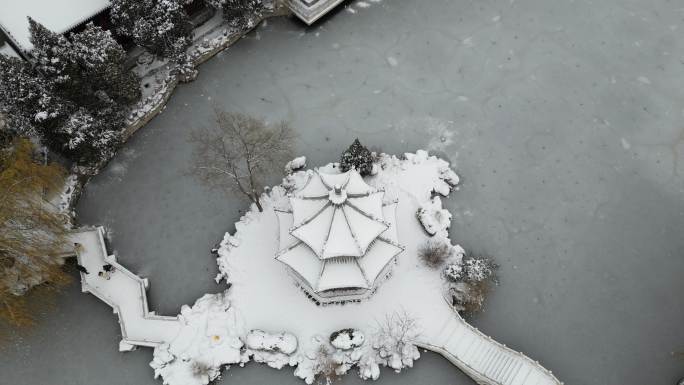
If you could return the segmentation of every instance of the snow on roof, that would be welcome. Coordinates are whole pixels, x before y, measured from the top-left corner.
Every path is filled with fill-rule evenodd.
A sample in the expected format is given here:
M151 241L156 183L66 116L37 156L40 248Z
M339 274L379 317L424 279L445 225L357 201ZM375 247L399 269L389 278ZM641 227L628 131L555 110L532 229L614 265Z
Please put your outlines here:
M280 251L275 258L287 265L306 281L315 292L345 288L370 288L379 274L394 257L403 250L397 243L396 222L396 201L383 205L384 192L376 190L364 182L362 177L354 169L345 173L330 174L315 170L302 188L290 197L292 212L277 211L280 228Z
M111 6L109 0L19 0L0 0L0 26L19 47L27 51L31 49L28 18L29 16L54 32L63 33L68 31Z
M284 263L297 273L313 287L316 287L318 283L320 274L323 267L323 262L317 258L310 248L303 243L300 242L293 247L280 252L277 256L276 259Z
M326 261L318 283L317 292L340 288L370 288L370 285L366 279L360 267L356 262L356 258L352 257L340 257Z
M369 281L374 282L378 277L388 263L397 255L403 251L403 249L382 239L378 239L365 255L357 260L360 267Z

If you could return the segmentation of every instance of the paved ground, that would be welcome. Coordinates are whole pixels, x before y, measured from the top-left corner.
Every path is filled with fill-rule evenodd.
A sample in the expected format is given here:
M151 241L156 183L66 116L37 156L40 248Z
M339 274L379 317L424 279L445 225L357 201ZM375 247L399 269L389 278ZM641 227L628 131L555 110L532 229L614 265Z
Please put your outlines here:
M501 263L502 286L493 295L486 312L473 322L494 338L538 358L568 384L671 384L684 374L684 361L674 358L670 352L684 349L684 279L684 176L684 88L684 6L673 1L609 0L603 2L522 0L509 1L390 0L349 4L355 13L344 9L308 31L291 19L275 19L202 68L197 82L179 87L165 112L133 138L130 144L89 187L78 209L82 223L109 225L122 263L151 280L151 305L162 314L171 314L206 291L222 290L212 282L216 269L208 250L236 220L244 201L205 190L185 174L191 149L186 141L189 128L209 124L212 103L272 119L289 119L301 134L298 147L315 165L332 160L357 135L366 143L394 153L426 147L454 161L463 180L462 189L447 203L454 214L453 238L474 252L494 255ZM118 325L105 305L73 288L68 291L34 334L11 342L0 363L0 370L9 382L32 384L153 384L147 350L124 355L116 352ZM471 383L443 360L431 355L401 377L385 376L383 382L436 384ZM290 374L253 367L231 371L225 383L296 383Z

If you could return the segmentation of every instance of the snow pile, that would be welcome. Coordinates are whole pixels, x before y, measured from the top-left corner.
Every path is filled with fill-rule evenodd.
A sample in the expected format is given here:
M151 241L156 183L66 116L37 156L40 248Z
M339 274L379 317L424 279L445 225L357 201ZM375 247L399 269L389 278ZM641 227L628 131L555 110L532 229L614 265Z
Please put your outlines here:
M427 233L431 235L442 234L446 234L451 221L451 213L447 210L442 208L442 205L440 197L436 196L429 201L421 206L417 213L418 219Z
M173 385L205 385L219 376L221 366L245 362L241 352L243 344L239 337L240 333L243 329L226 295L222 294L206 294L195 302L192 307L183 306L179 318L183 326L174 340L169 343L156 347L154 351L153 360L149 365L155 370L155 378L162 376L164 384Z
M256 329L249 332L246 337L245 343L247 347L252 350L262 350L272 352L280 352L288 355L294 353L297 348L297 340L295 336L289 333L283 332L275 334L271 334L261 330Z
M285 172L287 175L291 174L295 171L297 171L306 167L306 157L304 156L300 156L288 162L285 166Z
M452 190L456 188L459 182L459 178L448 162L434 156L430 156L427 151L419 150L415 153L405 153L402 159L392 155L382 154L378 155L378 163L380 170L376 176L376 186L390 186L399 185L409 196L413 197L419 202L426 202L436 193L445 197L449 195Z
M264 331L256 329L249 332L245 339L247 350L245 354L252 357L257 362L264 363L273 368L280 369L286 365L290 364L290 357L297 349L298 344L295 336L289 333L283 332L275 334L271 334Z

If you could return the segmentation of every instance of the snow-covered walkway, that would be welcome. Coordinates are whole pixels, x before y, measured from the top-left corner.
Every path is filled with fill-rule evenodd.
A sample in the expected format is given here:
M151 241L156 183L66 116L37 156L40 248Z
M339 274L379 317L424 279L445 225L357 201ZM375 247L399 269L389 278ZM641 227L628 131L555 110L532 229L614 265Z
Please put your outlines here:
M72 239L75 244L78 263L87 269L88 274L81 272L82 291L91 293L112 307L114 313L118 315L121 328L122 339L120 346L121 351L131 350L138 346L154 347L172 340L178 333L180 322L177 317L159 316L149 311L146 292L148 281L135 275L117 262L115 255L108 255L104 238L104 231L102 227L82 229L72 235ZM115 268L108 279L97 275L105 264L110 264Z
M454 314L446 318L441 328L434 334L425 336L418 345L423 348L440 354L475 380L478 384L497 385L558 385L563 384L549 371L523 354L513 350L493 340L463 320L455 311Z

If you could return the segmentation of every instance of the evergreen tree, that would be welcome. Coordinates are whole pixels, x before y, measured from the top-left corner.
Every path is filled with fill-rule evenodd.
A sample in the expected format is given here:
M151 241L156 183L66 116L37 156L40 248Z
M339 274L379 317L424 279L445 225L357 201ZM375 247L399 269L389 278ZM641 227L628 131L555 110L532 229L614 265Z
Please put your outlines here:
M89 23L84 31L71 35L72 45L72 60L80 70L77 75L79 82L78 87L89 96L103 91L115 102L123 105L127 105L139 100L141 95L140 88L140 81L136 74L125 68L126 53L119 43L112 37L110 31L105 31L98 26Z
M126 54L122 47L113 39L110 33L90 23L83 32L71 35L71 42L63 36L55 33L29 18L31 38L34 47L31 53L34 58L37 71L55 86L55 91L65 98L81 106L96 108L99 99L94 97L97 92L105 92L110 98L123 105L127 105L138 100L140 96L139 81L135 74L124 69Z
M35 70L28 62L15 58L0 55L0 111L6 116L7 128L23 136L34 136L43 137L43 132L53 130L61 124L73 108L70 103L56 96L53 91L53 84Z
M2 110L7 115L9 128L22 135L39 136L46 145L80 163L94 162L110 155L118 144L128 105L140 98L138 78L124 67L125 53L109 33L91 24L81 33L71 35L72 42L29 18L31 37L34 48L31 52L34 62L34 66L16 59L0 58L0 96L2 100Z
M0 319L17 326L22 326L31 323L31 315L26 309L26 305L23 295L35 286L46 283L54 285L68 282L68 278L61 268L61 260L56 257L68 248L67 236L69 229L69 219L57 212L46 200L49 195L57 192L63 183L64 170L56 165L44 165L34 162L34 147L27 139L19 139L0 149L0 229Z
M156 55L180 61L184 60L185 52L192 41L192 25L188 16L183 7L187 0L113 0L110 14L118 32L132 38L137 45L145 48Z
M360 143L358 137L347 150L341 155L340 166L342 170L346 172L351 169L356 169L362 176L370 175L372 171L373 161L372 153Z
M68 86L72 81L73 75L79 71L71 59L71 53L72 49L71 44L63 35L55 33L45 27L28 16L30 37L33 48L30 53L34 61L35 69L48 81L57 86Z
M209 7L216 9L222 9L226 2L226 0L204 0L204 3Z

